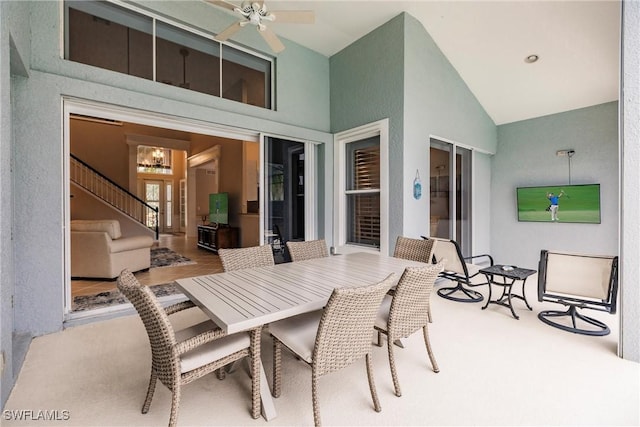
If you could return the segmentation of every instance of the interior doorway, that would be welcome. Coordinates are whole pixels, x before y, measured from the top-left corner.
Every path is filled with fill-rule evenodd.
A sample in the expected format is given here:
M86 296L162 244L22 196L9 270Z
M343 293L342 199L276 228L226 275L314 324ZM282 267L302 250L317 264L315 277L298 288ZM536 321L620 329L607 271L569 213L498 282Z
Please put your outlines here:
M200 217L196 215L195 199L188 196L192 189L187 176L187 158L215 146L231 147L226 159L227 167L233 171L240 171L240 175L226 181L242 181L243 164L241 154L235 157L232 153L242 153L243 142L252 141L257 144L260 136L254 133L207 126L184 119L179 120L154 114L70 100L64 100L64 151L70 159L72 155L84 160L105 181L109 181L146 203L158 209L159 217L143 214L139 227L143 231L135 231L121 213L113 214L108 203L98 200L97 194L90 194L72 181L71 164L66 162L64 175L68 181L64 192L66 229L65 244L65 320L95 316L87 311L74 311L74 297L115 291L115 281L92 278L71 280L71 250L70 223L72 219L120 219L122 234L152 232L156 241L153 246L170 245L192 261L174 266L152 269L140 273L141 283L151 286L165 284L177 278L217 272L220 267L217 256L209 251L197 250L197 237L187 236L188 224L197 224ZM138 147L150 147L151 163L140 160ZM150 229L157 224L160 234L159 240ZM259 236L259 224L256 220L254 234ZM254 167L252 178L255 186L257 172ZM236 202L240 205L242 197L238 194Z

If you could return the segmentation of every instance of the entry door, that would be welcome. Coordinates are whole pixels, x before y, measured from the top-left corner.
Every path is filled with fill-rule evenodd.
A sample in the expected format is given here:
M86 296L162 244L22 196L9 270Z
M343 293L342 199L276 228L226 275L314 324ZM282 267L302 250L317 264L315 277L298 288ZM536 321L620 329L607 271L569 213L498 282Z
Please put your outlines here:
M144 188L145 202L152 207L158 208L159 214L157 220L159 224L156 224L156 217L151 213L148 214L145 220L145 224L149 227L154 229L158 225L159 232L165 232L164 209L165 203L164 186L164 182L160 180L144 180Z

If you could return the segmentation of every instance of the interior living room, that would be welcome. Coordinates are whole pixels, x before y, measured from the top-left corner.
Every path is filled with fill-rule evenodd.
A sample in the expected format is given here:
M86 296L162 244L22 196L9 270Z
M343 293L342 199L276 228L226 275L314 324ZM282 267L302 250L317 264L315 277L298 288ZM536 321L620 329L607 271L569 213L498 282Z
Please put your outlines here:
M361 253L391 256L398 236L442 238L457 241L464 256L490 254L497 263L535 270L525 291L531 307L515 304L519 319L501 307L454 303L433 293L429 330L442 370L436 375L426 363L421 334L413 334L396 353L405 395L393 397L386 350L374 347L372 357L384 411L373 412L361 365L320 381L321 400L328 425L422 425L638 424L640 341L639 234L640 130L640 4L636 2L373 2L362 11L362 2L275 2L239 13L227 1L58 1L44 2L0 1L0 246L0 395L7 425L19 425L20 410L58 410L62 420L77 425L142 425L167 423L172 392L160 386L149 414L139 413L150 372L150 347L140 318L125 299L89 310L74 308L75 297L115 293L115 270L131 265L142 285L173 285L174 281L222 271L216 248L269 245L277 262L288 264L284 241L324 239L334 260ZM548 327L537 315L553 306L535 291L543 250L619 257L617 312L594 315L611 328L606 338L578 335ZM179 423L188 425L305 424L312 423L310 370L289 354L283 357L285 379L275 418L251 420L246 412L252 380L239 368L223 381L208 377L184 388ZM598 189L586 221L569 210L586 184ZM271 384L272 337L262 332L263 384ZM161 303L185 301L180 288L162 287ZM287 25L287 12L300 11L306 25ZM205 314L177 314L177 325L185 325ZM530 210L525 197L533 188L541 194ZM267 10L282 14L283 22L269 21ZM115 247L125 248L116 255L95 255ZM87 243L97 231L106 243ZM347 394L344 384L354 384L355 395ZM478 291L490 300L490 287Z
M246 247L258 245L258 211L251 211L257 200L257 172L258 144L254 142L183 132L88 116L75 115L70 118L70 147L72 159L70 218L72 226L71 255L71 282L72 312L81 306L83 312L87 310L90 296L116 290L114 276L102 273L96 257L80 239L86 232L74 231L81 221L117 220L123 236L149 236L152 240L148 263L141 266L136 275L141 282L151 286L170 283L185 275L198 275L221 271L220 263L213 250L202 250L198 243L198 227L210 225L209 196L216 193L226 193L229 201L228 217L223 226L233 228L235 240L224 247ZM110 196L116 192L121 200L126 193L157 209L157 218L152 208L139 222L129 214L131 201L120 205ZM104 182L117 188L109 191L102 189L97 176Z

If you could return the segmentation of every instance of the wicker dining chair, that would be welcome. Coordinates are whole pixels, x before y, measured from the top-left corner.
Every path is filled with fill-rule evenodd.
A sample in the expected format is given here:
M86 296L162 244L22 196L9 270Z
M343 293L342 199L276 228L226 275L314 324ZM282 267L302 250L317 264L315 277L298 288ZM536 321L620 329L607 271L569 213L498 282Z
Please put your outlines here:
M318 239L320 240L302 241L298 242L292 241L288 241L286 244L288 250L292 261L301 261L311 259L327 257L329 256L326 243L324 239Z
M373 376L371 356L372 348L371 336L376 315L382 300L387 291L393 284L395 275L391 274L381 282L371 285L348 288L338 288L334 289L324 310L309 313L286 319L270 324L269 329L273 339L274 354L273 365L273 397L279 397L281 393L281 349L283 345L312 367L312 399L315 426L319 426L321 422L318 399L318 389L317 384L319 377L345 367L365 356L369 385L374 407L377 412L381 411Z
M425 345L434 372L440 372L432 350L428 334L428 314L427 309L434 283L442 267L440 264L421 267L407 267L401 277L392 296L387 295L382 302L374 327L378 334L378 346L382 345L382 334L387 334L387 342L389 362L396 396L402 396L396 369L393 349L395 340L407 337L422 328Z
M252 382L252 405L251 414L254 419L260 417L260 342L261 328L256 328L247 333L240 333L228 335L213 322L209 320L175 332L169 319L169 315L194 306L192 302L180 303L164 308L160 304L152 291L146 286L142 286L129 270L124 270L117 279L117 287L134 306L145 326L151 347L152 361L150 381L142 410L143 415L149 411L158 378L172 393L172 402L169 426L176 426L181 391L181 387L207 374L218 370L235 361L246 357L250 359Z
M270 245L262 245L253 247L230 249L219 249L218 254L221 260L223 268L225 272L249 268L268 266L275 265L272 248Z
M421 239L417 239L398 236L395 247L393 257L431 264L435 245L435 240L423 238ZM428 321L432 323L432 314L430 302L427 309Z

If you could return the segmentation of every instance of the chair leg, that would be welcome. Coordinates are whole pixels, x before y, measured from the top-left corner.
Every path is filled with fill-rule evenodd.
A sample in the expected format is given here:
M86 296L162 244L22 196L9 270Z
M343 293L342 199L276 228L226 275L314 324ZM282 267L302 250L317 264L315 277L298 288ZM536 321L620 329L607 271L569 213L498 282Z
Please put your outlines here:
M367 353L366 358L367 372L369 384L375 411L380 413L381 408L377 394L375 383L373 375L373 368L371 358L371 353Z
M434 372L437 373L439 372L439 368L434 355L432 351L428 334L428 330L427 325L423 326L423 334L426 347L428 355L430 359L432 366Z
M226 372L224 367L217 370L216 369L217 378L220 380L224 380L226 376Z
M260 355L261 333L261 328L257 328L251 331L251 357L250 362L251 366L252 388L252 417L255 419L259 418L261 413L260 379L261 375L260 374L261 362Z
M180 399L181 395L181 388L179 383L174 385L172 392L172 403L169 423L169 427L175 427L177 423L177 419Z
M382 347L382 334L380 330L377 330L377 344L375 344L379 347Z
M282 344L277 338L273 337L273 385L272 396L276 398L280 397L281 391L281 350Z
M152 369L150 380L148 387L147 393L142 409L142 413L144 414L148 413L149 409L154 393L158 377L157 376L156 372Z
M432 323L432 318L431 305L429 301L427 313L428 318L428 322L431 323Z
M388 336L388 355L390 368L395 391L395 395L399 397L401 396L401 391L397 374L395 363L393 348L393 340Z
M317 427L321 427L321 421L319 404L318 397L318 389L317 387L318 377L316 374L315 367L312 366L312 399L314 419L314 425Z

